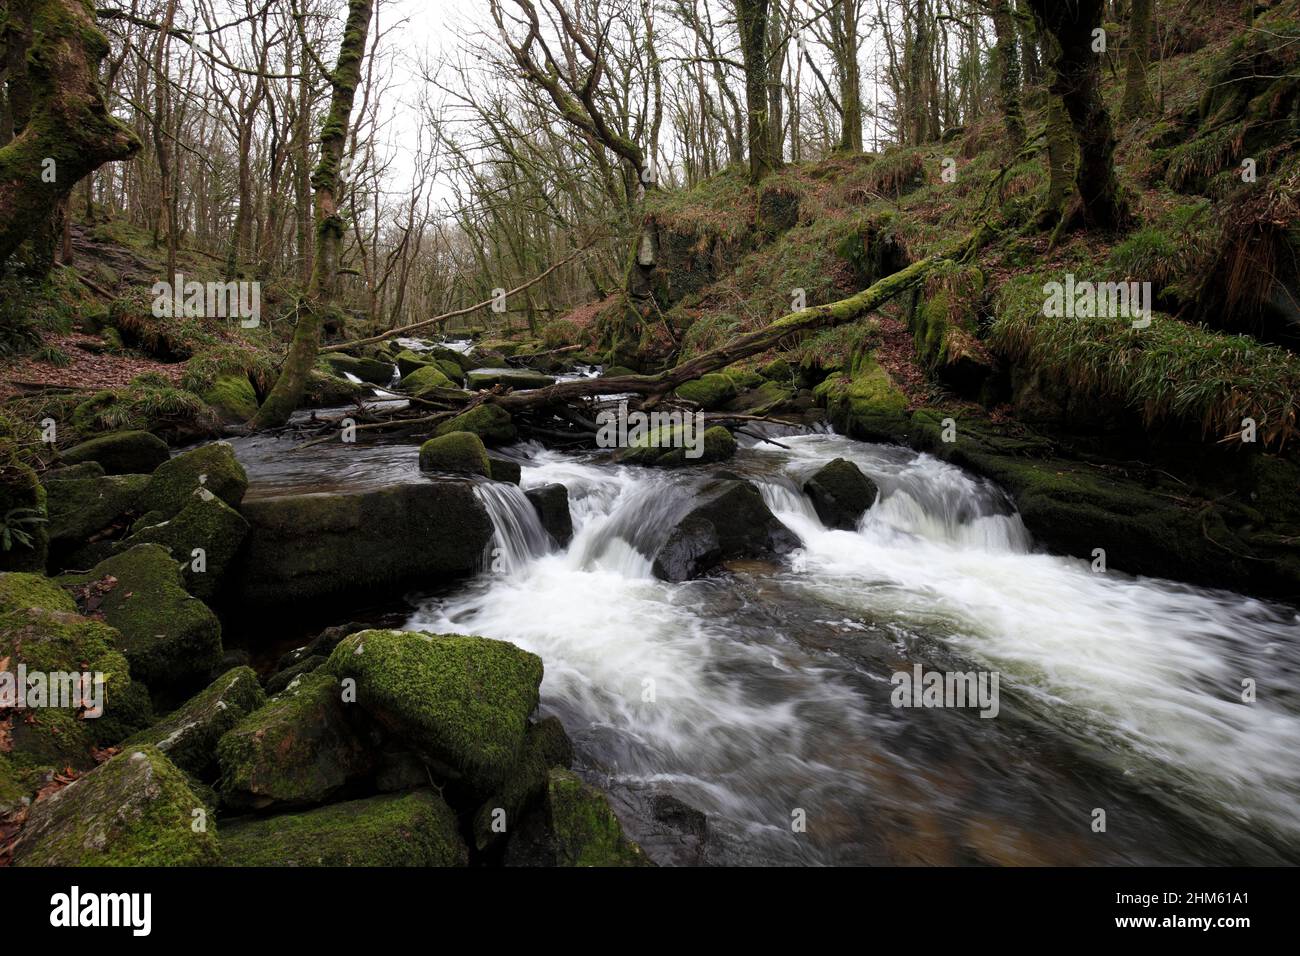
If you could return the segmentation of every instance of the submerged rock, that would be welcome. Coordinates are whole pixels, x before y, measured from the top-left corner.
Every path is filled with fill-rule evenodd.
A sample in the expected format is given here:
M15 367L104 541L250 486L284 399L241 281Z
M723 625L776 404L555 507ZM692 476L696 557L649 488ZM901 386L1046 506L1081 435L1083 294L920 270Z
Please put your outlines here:
M854 530L863 514L874 504L878 494L877 486L859 470L856 465L842 458L838 458L819 469L804 485L804 491L808 494L821 521L828 528L844 530Z
M179 565L161 545L143 544L97 564L88 574L63 576L59 583L89 588L97 601L96 611L121 635L118 645L130 663L132 673L155 691L188 687L205 678L222 656L220 623L208 607L185 590Z
M216 749L220 738L246 716L264 705L266 697L254 671L248 667L240 667L226 673L163 720L129 739L125 745L154 745L182 770L206 781L213 779L217 764Z
M461 474L475 474L487 477L491 471L485 446L479 436L470 432L451 432L427 441L421 446L419 460L420 470Z
M248 486L247 475L235 456L232 446L227 442L221 441L204 445L176 456L155 470L143 492L141 505L144 512L157 511L171 518L186 507L199 489L204 489L238 510Z
M34 804L13 849L13 863L18 866L206 866L221 862L215 827L195 828L196 810L207 816L210 812L190 787L183 773L154 747L130 747L72 783Z
M304 813L293 813L255 820L237 821L221 828L221 840L227 864L238 866L321 866L448 867L468 865L468 852L459 835L456 816L435 790L425 789L334 804Z
M798 538L775 517L767 507L757 489L744 480L722 479L707 484L698 495L699 503L673 528L664 544L655 555L653 570L656 577L670 581L688 580L727 560L784 554L798 546Z
M465 481L428 481L373 490L260 498L245 503L242 511L251 528L230 592L230 601L253 607L286 606L328 598L353 597L363 589L369 597L399 592L413 586L432 586L440 580L475 572L494 530L485 510Z
M541 659L509 643L464 635L436 635L398 631L370 630L349 636L336 647L326 667L335 677L355 679L359 704L378 722L437 767L448 779L461 780L480 793L492 792L504 784L520 759L529 715L536 709L543 669Z
M559 483L550 483L536 488L528 489L525 494L537 512L541 525L562 548L572 539L573 527L567 487Z
M135 474L148 474L170 458L170 452L166 443L155 435L144 431L120 431L98 436L62 452L60 458L65 464L74 465L86 462L94 462L102 466L105 472L112 475Z
M349 718L348 709L357 705L343 702L343 690L335 676L320 670L307 676L239 722L221 738L216 751L220 768L219 793L230 806L259 809L274 805L306 805L323 802L341 787L370 773L374 766L371 748L362 731Z

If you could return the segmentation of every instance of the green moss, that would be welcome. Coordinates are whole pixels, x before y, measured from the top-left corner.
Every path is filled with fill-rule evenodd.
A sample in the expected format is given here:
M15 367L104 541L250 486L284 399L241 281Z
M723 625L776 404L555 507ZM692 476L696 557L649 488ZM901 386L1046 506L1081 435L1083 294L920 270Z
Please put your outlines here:
M247 521L226 503L205 489L191 498L190 502L172 519L133 529L131 534L121 545L125 548L144 543L157 543L168 548L181 565L186 587L194 596L206 601L217 596L249 530ZM202 564L198 565L195 549L202 549Z
M228 866L421 867L467 866L468 854L458 832L456 815L436 792L426 789L335 804L301 814L284 814L264 819L236 822L221 829L221 840Z
M838 374L830 377L814 390L814 395L825 404L832 421L852 434L863 439L893 439L908 428L910 419L907 411L908 399L871 354L860 360L852 376Z
M66 464L73 465L85 462L95 462L102 465L106 474L147 474L169 459L170 453L167 444L151 433L142 431L122 431L99 436L61 452L60 459Z
M214 409L218 416L226 423L233 424L247 422L256 414L258 407L257 396L246 375L234 374L226 374L218 377L210 388L200 394L203 400Z
M62 577L64 585L94 585L115 578L114 583L103 589L98 611L120 635L118 645L130 663L133 673L156 691L166 687L183 686L205 676L221 661L221 626L213 613L184 589L181 571L176 561L158 544L142 544L97 564L88 574Z
M555 384L555 377L526 369L480 369L469 372L466 377L470 389L489 389L499 385L515 390L528 390L542 388Z
M208 811L189 786L183 773L152 746L127 749L61 790L57 798L34 803L13 854L14 866L186 866L215 865L221 860L214 826L195 830L196 810Z
M81 434L92 434L123 429L165 433L170 430L191 434L211 433L219 423L213 413L198 395L176 387L167 379L155 374L138 377L122 389L101 391L77 406L72 415L72 429Z
M0 614L0 659L9 658L13 667L23 663L31 671L73 673L87 671L105 674L106 711L112 709L114 699L131 684L131 676L127 662L117 648L121 637L114 628L104 622L87 618L61 608L67 606L58 601L60 607L49 609L34 605L20 606ZM42 588L20 588L18 594L31 594L45 604L54 605L55 599ZM0 581L14 576L4 575Z
M516 826L522 815L546 793L550 767L567 768L573 759L572 746L558 718L550 717L528 728L521 758L501 790L486 800L475 814L473 825L475 845L481 852L503 836L492 829L500 811L504 813L505 834L509 834Z
M227 672L160 722L133 736L127 742L127 746L148 744L156 747L182 770L200 779L210 780L216 765L216 753L219 740L245 717L265 704L266 698L255 672L249 667L240 667Z
M120 475L97 478L64 480L51 482L47 486L50 540L57 550L65 550L84 543L101 531L115 524L125 517L143 511L144 492L151 479L143 475Z
M489 792L502 786L521 755L528 717L536 707L543 669L541 659L510 644L473 636L428 634L372 630L349 636L334 649L327 666L336 676L356 679L360 705L414 749L480 791Z
M399 352L395 357L395 363L398 367L399 375L404 379L412 373L420 369L436 364L434 360L420 353L407 349Z
M498 405L489 403L480 405L439 425L434 434L439 437L456 432L470 432L479 436L486 445L495 445L508 444L516 439L516 431L509 413Z
M359 358L339 353L332 353L322 356L321 360L339 375L350 374L365 382L378 385L386 385L391 381L393 374L393 367L391 363L376 359Z
M373 761L366 742L355 733L344 710L355 705L343 703L343 693L335 676L320 669L304 677L246 717L220 738L217 748L220 776L218 787L225 801L236 807L262 808L276 804L299 805L322 802L343 786L369 772Z
M23 573L0 573L0 614L31 609L71 613L76 613L76 607L70 596L55 582L39 574Z
M473 432L457 431L430 439L421 446L419 460L421 470L489 476L491 468L483 441Z
M450 379L435 365L421 365L404 376L401 381L401 387L405 390L418 395L430 389L455 389L459 387Z
M624 836L621 825L601 793L583 782L577 775L565 769L554 768L549 771L547 802L549 820L555 844L557 865L571 867L614 867L651 865L642 850Z
M232 446L226 441L206 444L174 457L159 467L150 478L142 496L141 503L144 511L158 511L170 516L178 514L201 487L215 495L233 508L238 508L248 485L247 475L235 456Z
M341 406L359 399L366 393L366 387L336 375L313 369L308 375L304 400L306 407L315 408Z
M675 392L678 397L697 404L707 411L717 409L737 395L736 385L725 375L712 373L678 387Z

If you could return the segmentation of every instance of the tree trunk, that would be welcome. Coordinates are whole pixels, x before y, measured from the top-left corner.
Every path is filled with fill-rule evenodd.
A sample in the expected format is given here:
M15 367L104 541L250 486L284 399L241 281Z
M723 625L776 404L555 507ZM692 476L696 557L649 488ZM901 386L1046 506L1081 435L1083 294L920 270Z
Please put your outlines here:
M1001 104L1005 126L1009 140L1009 154L1015 155L1024 143L1025 132L1020 99L1021 71L1014 23L1009 6L1012 0L993 0L993 17L996 39L995 55Z
M1103 0L1077 0L1071 3L1061 3L1056 0L1028 0L1042 27L1055 39L1052 92L1060 96L1070 119L1079 151L1079 159L1076 182L1081 201L1084 226L1091 228L1117 228L1128 218L1113 166L1115 138L1111 121L1101 94L1101 55L1093 50L1094 32L1102 23Z
M9 30L19 29L30 39L24 56L30 100L28 114L21 127L15 126L13 139L0 149L0 264L4 263L34 231L51 222L56 210L80 180L104 163L129 158L141 145L130 129L107 113L98 76L98 65L108 50L108 43L97 28L89 0L9 0Z
M1123 115L1125 119L1134 119L1146 112L1153 105L1147 78L1148 50L1151 14L1151 0L1133 0L1128 42L1126 83L1123 105Z
M339 174L344 154L356 89L360 82L373 8L373 0L349 0L349 13L336 65L330 80L332 91L330 107L321 136L319 161L313 175L315 236L313 265L304 302L299 309L292 343L273 389L252 421L253 428L282 426L302 400L309 374L315 363L324 313L338 309L339 269L345 226L338 209Z
M750 182L756 185L776 168L771 154L767 89L766 31L768 11L768 0L736 0L736 5L745 78Z

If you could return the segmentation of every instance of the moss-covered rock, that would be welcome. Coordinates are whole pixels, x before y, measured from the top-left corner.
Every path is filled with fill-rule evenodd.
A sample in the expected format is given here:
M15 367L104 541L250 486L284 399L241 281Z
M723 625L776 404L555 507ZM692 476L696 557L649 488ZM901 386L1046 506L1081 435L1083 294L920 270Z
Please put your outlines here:
M212 386L201 394L202 399L214 410L220 420L228 424L239 424L251 420L257 412L258 405L256 393L246 374L224 374L217 377Z
M396 867L439 867L466 866L469 856L457 828L457 817L435 790L425 789L338 803L303 813L283 814L269 818L234 822L221 828L222 845L227 865L250 866L348 867L353 866Z
M868 440L891 440L909 428L908 398L895 384L873 355L866 355L857 362L852 375L837 374L829 377L814 390L815 397L824 404L833 423L853 436Z
M98 436L68 449L61 454L61 460L69 466L92 461L102 465L106 473L114 475L135 474L148 474L171 457L166 443L151 433L143 431L120 431Z
M248 523L239 513L205 488L201 488L173 519L137 529L122 543L125 548L144 543L156 543L168 548L181 565L186 587L196 597L209 602L219 594L229 569L249 530Z
M314 369L309 373L304 398L304 406L310 408L322 408L346 405L362 398L368 391L366 386L351 381L345 378Z
M489 477L493 480L518 485L522 477L522 469L518 463L510 460L489 456Z
M343 786L368 774L374 765L369 742L346 712L357 705L343 702L344 691L336 677L323 669L307 676L242 719L218 741L217 754L220 770L218 789L224 801L234 807L260 809L273 805L308 805L324 801Z
M226 673L163 720L130 738L125 745L153 745L182 770L202 780L212 781L217 765L217 745L222 736L249 714L266 704L266 697L254 671L248 667L239 667Z
M47 502L52 563L57 566L70 553L95 538L112 535L144 509L144 492L151 478L144 475L122 475L97 478L77 479L50 482L47 489Z
M764 379L780 384L789 384L793 379L794 370L786 359L778 357L760 367L759 372Z
M270 695L275 695L284 691L297 679L316 670L326 662L327 656L317 654L308 656L288 666L281 669L266 679L266 692Z
M548 771L545 799L541 807L526 820L524 830L513 840L507 854L507 863L518 862L535 865L570 867L616 867L652 865L639 846L627 839L618 820L603 794L566 769L553 768ZM520 851L519 844L526 847Z
M436 359L433 363L437 367L454 383L457 388L461 388L465 375L465 370L463 365L448 359Z
M427 587L477 570L494 529L483 506L465 480L427 481L353 492L260 498L244 503L243 514L251 527L242 558L236 563L228 600L248 607L284 609L293 605L336 598L353 601L361 588L371 597L396 593L415 586Z
M516 390L527 390L547 387L554 384L556 379L552 376L526 369L498 368L479 368L468 372L466 378L470 389L489 389L497 385Z
M183 773L154 747L131 747L33 806L13 850L13 863L18 866L200 866L220 863L220 853L214 827L195 825L210 813L191 789Z
M529 489L525 493L538 515L541 525L561 547L567 546L573 535L573 527L567 487L559 483L550 483L545 485Z
M910 320L917 356L926 367L944 383L963 395L976 396L993 370L991 357L978 340L978 313L985 286L984 274L979 267L949 264L939 268L929 276L915 295L910 314Z
M74 601L57 583L40 574L14 572L0 574L0 614L31 609L75 613L77 609Z
M475 845L481 852L506 834L547 790L550 769L554 767L568 768L573 758L572 745L560 721L553 716L528 727L521 758L503 787L484 802L474 816L473 829ZM498 821L504 824L504 829L497 828Z
M459 387L455 382L450 379L435 365L429 364L415 369L403 377L400 384L402 389L418 396L432 389L455 389Z
M479 436L485 444L491 446L512 443L516 437L516 430L508 411L495 404L482 404L439 425L435 432L435 436L441 436L457 432L471 432Z
M118 646L130 663L132 673L155 691L186 688L205 678L222 658L220 622L208 607L185 591L181 569L165 548L155 544L142 544L97 564L88 574L63 576L60 580L66 587L90 586L99 598L97 610L120 635Z
M479 436L470 432L452 432L429 440L421 446L419 460L420 470L464 474L477 474L486 477L490 474L490 466L485 446Z
M377 385L388 385L393 376L393 365L385 360L370 358L361 358L339 353L332 353L322 356L322 362L327 365L337 374L351 374L362 381Z
M732 380L725 375L717 373L711 373L700 378L683 384L676 389L675 394L681 399L695 403L707 411L719 408L737 396L737 389Z
M187 506L200 488L206 489L232 507L238 509L248 485L247 475L235 456L233 448L228 442L220 441L207 444L174 457L152 473L141 499L141 505L146 512L157 511L170 516L176 515Z
M326 667L339 678L355 678L360 705L400 739L442 769L450 779L461 779L478 792L492 792L502 786L520 758L529 715L536 709L543 670L541 659L508 643L473 636L429 634L374 630L351 635L336 647Z
M852 463L842 458L837 458L820 469L805 483L804 490L809 496L820 519L829 529L854 530L863 514L874 504L878 494L877 486Z
M149 691L142 681L135 680L123 689L114 689L107 695L104 715L87 723L87 728L96 746L101 747L115 746L136 733L146 729L154 723L155 716Z
M435 359L407 349L399 352L395 357L399 375L404 379L416 370L435 365Z
M94 461L88 461L77 464L62 466L47 470L41 476L41 481L45 483L62 480L90 479L104 477L107 473L102 465Z

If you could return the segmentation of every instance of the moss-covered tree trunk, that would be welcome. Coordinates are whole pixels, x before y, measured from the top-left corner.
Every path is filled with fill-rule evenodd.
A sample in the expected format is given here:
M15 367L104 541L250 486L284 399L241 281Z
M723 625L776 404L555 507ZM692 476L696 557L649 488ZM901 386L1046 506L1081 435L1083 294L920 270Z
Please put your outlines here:
M1079 153L1076 184L1081 199L1083 223L1090 228L1114 228L1122 224L1127 217L1114 168L1115 134L1101 92L1102 54L1094 48L1102 22L1103 0L1076 0L1066 3L1055 0L1028 0L1041 26L1054 38L1054 74L1050 90L1061 98L1070 119Z
M1008 151L1013 155L1019 151L1025 140L1025 131L1020 98L1021 73L1017 37L1010 7L1011 0L991 0L996 39L995 56L1001 104L1005 127L1009 138Z
M1126 81L1122 115L1127 119L1133 119L1145 113L1152 105L1152 98L1147 80L1148 50L1151 19L1151 0L1134 0L1131 13L1128 43Z
M776 165L771 154L771 142L768 107L766 39L768 12L768 0L736 0L736 7L745 77L750 180L755 185L775 169Z
M274 427L284 424L302 401L308 377L315 364L325 313L338 309L339 269L345 226L338 208L339 180L356 90L360 82L373 8L373 0L349 0L349 13L336 65L330 79L332 90L330 107L322 133L319 161L313 174L315 235L313 267L304 299L299 308L293 340L275 385L251 423L254 428Z
M99 82L98 65L108 51L107 41L97 28L90 0L8 0L5 32L9 64L19 57L23 67L21 103L15 101L11 87L10 106L15 136L0 149L0 264L7 262L25 240L48 227L77 182L106 162L130 158L141 146L131 130L108 113Z

